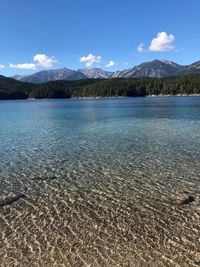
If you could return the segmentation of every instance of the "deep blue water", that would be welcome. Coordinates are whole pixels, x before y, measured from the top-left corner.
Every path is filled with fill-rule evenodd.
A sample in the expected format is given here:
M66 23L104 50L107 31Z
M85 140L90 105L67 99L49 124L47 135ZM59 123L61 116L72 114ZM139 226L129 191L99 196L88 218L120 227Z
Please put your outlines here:
M91 217L93 221L95 217L101 216L98 210L102 206L110 208L114 215L119 203L123 203L127 206L134 202L139 210L148 209L154 216L156 211L162 217L163 204L169 208L169 203L176 193L199 195L200 152L200 97L146 97L146 98L75 100L48 100L0 101L0 150L1 154L0 167L0 192L1 196L24 193L29 200L22 200L8 209L15 209L15 216L20 217L22 206L28 213L33 214L30 207L34 206L36 218L42 209L51 215L51 207L57 206L57 211L61 219L64 210L73 207L82 219L86 215L85 221ZM26 227L30 228L28 234L25 230L24 234L28 238L33 235L35 225L30 218L25 223ZM19 222L12 222L12 216L6 213L2 217L6 216L6 220L13 223L14 228ZM185 217L178 213L174 215L170 213L173 219ZM54 229L55 238L49 243L54 244L59 227ZM40 231L46 231L46 226L39 222ZM178 235L178 227L167 229ZM93 219L90 213L93 209L97 212ZM72 205L84 205L85 215L79 206ZM112 229L111 233L115 236L118 230ZM60 209L59 202L66 206ZM63 222L60 222L60 228L64 229ZM12 234L7 241L12 243ZM120 241L116 246L121 250ZM2 231L6 231L6 226L2 226ZM77 235L82 239L81 235L77 229ZM52 214L53 221L58 223ZM59 261L54 254L53 259ZM193 233L188 233L187 239ZM31 255L32 259L38 255ZM188 257L188 262L193 263ZM117 215L121 219L122 214ZM124 252L130 253L129 249ZM126 245L131 248L131 244Z

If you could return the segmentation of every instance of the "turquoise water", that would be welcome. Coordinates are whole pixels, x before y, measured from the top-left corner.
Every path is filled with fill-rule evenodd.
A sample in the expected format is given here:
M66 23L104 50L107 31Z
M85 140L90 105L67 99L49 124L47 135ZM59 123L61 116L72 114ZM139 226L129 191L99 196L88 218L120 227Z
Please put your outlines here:
M148 97L145 98L77 100L52 100L0 101L0 150L1 154L0 169L0 204L23 193L23 197L13 203L0 206L0 261L6 266L199 266L199 207L200 139L200 97ZM194 201L188 205L181 205L181 200L193 195Z

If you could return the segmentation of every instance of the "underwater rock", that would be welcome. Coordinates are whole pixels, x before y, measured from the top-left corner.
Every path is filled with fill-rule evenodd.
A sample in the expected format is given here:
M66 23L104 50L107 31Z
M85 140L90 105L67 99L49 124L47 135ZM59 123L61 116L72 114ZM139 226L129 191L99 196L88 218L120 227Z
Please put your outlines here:
M181 194L178 194L172 197L172 201L175 202L179 205L187 205L191 203L195 200L195 197L192 196L188 194L184 193L179 193Z
M26 198L26 195L22 194L16 194L18 195L13 194L13 195L4 196L0 196L0 207L4 207L5 206L10 205L18 201L18 200Z
M190 195L191 196L189 196L183 200L182 201L180 204L183 205L189 204L193 202L195 199L194 197Z
M53 176L49 177L36 177L32 178L32 180L37 181L41 181L54 180L58 178L59 177Z

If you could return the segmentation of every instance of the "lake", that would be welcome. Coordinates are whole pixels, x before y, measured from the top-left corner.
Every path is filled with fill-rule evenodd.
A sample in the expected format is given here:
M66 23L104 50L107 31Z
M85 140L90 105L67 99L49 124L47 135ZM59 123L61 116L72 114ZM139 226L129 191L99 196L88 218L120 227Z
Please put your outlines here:
M200 182L200 97L148 97L142 98L107 99L0 101L0 154L0 258L1 266L23 266L27 267L44 266L199 266L200 262L199 222L200 212L199 204Z

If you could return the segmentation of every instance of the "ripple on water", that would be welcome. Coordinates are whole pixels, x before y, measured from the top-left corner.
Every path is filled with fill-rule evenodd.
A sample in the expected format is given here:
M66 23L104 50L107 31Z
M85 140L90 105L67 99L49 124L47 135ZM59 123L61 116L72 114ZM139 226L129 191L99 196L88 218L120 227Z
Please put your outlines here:
M197 118L199 100L180 100L172 98L168 104L165 100L143 99L121 100L111 101L103 100L87 102L78 101L74 103L69 101L67 106L66 101L26 102L14 103L15 114L10 111L9 101L2 109L0 104L0 122L2 126L1 136L5 142L0 145L2 156L0 164L0 240L0 258L1 266L148 266L200 266L199 237L199 217L200 213L199 204L199 152L200 147L199 136L200 124ZM189 120L185 114L182 119L180 109L184 101L184 106L191 116ZM6 107L11 122L4 122L4 113ZM194 102L196 109L190 109ZM192 201L186 201L193 196Z

